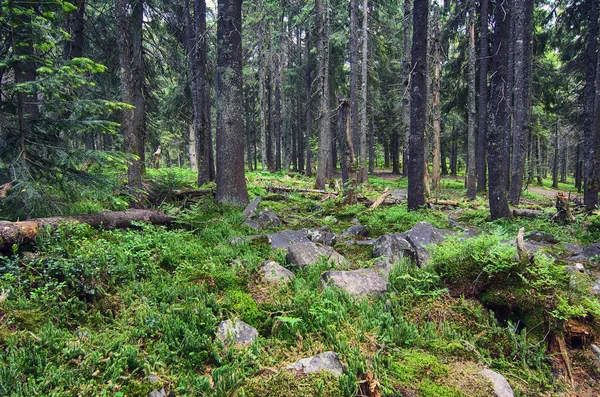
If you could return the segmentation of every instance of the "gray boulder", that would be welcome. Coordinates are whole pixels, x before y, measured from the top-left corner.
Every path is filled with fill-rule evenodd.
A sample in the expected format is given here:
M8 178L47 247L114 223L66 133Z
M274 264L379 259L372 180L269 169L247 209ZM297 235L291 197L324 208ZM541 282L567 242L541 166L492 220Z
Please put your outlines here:
M308 374L322 371L331 373L336 376L341 376L344 371L342 364L339 359L338 355L332 351L329 351L307 358L299 360L295 363L291 364L286 367L287 370L294 370L301 374Z
M285 283L295 279L295 275L291 271L280 265L276 262L272 261L265 261L261 269L264 279L268 282L276 284Z
M331 228L324 226L317 229L302 229L306 236L311 242L316 243L323 244L329 246L334 246L336 242L336 237L335 233L331 232Z
M296 265L300 267L304 267L318 263L322 257L326 257L329 264L335 266L347 263L345 258L330 247L310 242L301 242L289 245L286 259L289 264Z
M218 326L216 334L217 338L226 344L232 343L243 345L247 345L252 343L259 334L255 328L240 320L226 320L221 322Z
M489 369L485 369L480 373L492 382L495 396L498 397L514 397L514 393L510 385L504 376L496 372Z
M599 295L600 293L600 279L599 277L593 285L592 288L592 294L595 295Z
M270 227L276 227L281 225L281 222L275 212L269 209L261 211L258 215L251 219L247 219L243 224L256 230L264 229Z
M575 274L579 273L584 274L590 274L589 269L588 271L582 263L574 263L576 264L565 266L565 271L570 274Z
M357 237L366 238L368 235L368 229L361 225L352 225L347 229L343 232L342 237L346 238L351 237Z
M247 219L254 217L255 214L261 201L261 197L257 196L249 203L242 213L243 217Z
M288 229L276 233L267 235L268 241L272 248L276 248L287 249L290 244L302 242L307 243L311 241L307 238L305 231L301 231L287 230Z
M568 258L569 261L590 262L592 259L600 257L600 242L581 248L581 251L575 251L574 255Z
M386 276L390 271L393 265L404 257L413 258L415 257L415 251L408 241L396 234L387 234L378 238L373 244L373 257L376 258L381 257L375 264Z
M398 189L391 192L390 197L394 199L399 201L404 200L406 200L408 196L408 192L407 189Z
M430 255L426 247L427 245L441 243L450 235L455 234L455 232L436 228L427 222L419 222L413 226L413 228L406 232L401 234L400 236L406 239L411 245L416 253L416 260L418 267L424 267L430 258Z
M594 344L591 344L590 348L595 357L598 361L600 364L600 347Z
M322 276L322 281L326 284L334 285L354 296L359 297L364 297L370 295L379 295L387 291L387 284L385 279L371 269L359 269L361 270L345 271L327 271Z
M547 233L540 231L536 230L531 232L525 236L525 239L532 241L543 242L554 244L558 243L558 241L555 236L549 233Z

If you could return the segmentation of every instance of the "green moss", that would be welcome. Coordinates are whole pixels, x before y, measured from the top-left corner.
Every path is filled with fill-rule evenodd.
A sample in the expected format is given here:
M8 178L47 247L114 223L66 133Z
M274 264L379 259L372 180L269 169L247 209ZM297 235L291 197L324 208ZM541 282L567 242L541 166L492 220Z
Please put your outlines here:
M241 389L238 395L241 397L262 397L266 396L273 397L312 396L318 397L343 396L342 392L339 388L339 383L337 379L334 375L325 373L316 373L303 376L299 376L291 372L283 370L276 374L271 376L263 376L250 379Z

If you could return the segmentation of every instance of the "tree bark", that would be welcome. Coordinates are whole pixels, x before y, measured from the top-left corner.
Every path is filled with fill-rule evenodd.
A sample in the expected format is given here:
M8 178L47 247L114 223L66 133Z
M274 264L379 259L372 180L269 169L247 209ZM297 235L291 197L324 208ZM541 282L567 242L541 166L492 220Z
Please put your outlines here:
M555 127L554 146L553 164L552 169L552 187L558 190L559 170L559 155L560 151L559 144L559 117L557 116Z
M323 0L315 0L315 14L317 21L317 30L318 32L317 45L319 91L320 112L319 117L320 122L319 135L318 166L317 170L316 187L321 189L325 187L328 179L332 177L331 156L331 134L330 111L329 63L329 6L326 0L324 5Z
M142 189L142 176L145 171L145 101L143 90L145 76L143 60L142 38L144 0L135 0L132 5L129 1L121 0L116 0L115 9L119 33L118 38L122 76L122 90L123 102L135 106L131 109L124 109L121 130L124 140L124 150L130 156L128 160L128 185L134 189ZM140 206L141 197L137 197L131 205Z
M507 54L509 34L509 25L505 11L506 0L502 0L495 8L495 23L492 66L491 92L488 116L489 124L488 152L489 158L489 203L492 220L500 218L511 218L511 213L508 206L505 184L505 163L506 159L505 146L505 133L507 126L507 95L508 91L505 83L507 74Z
M487 126L488 84L487 78L488 72L488 26L489 0L480 0L480 26L479 71L479 124L477 154L477 190L484 193L487 189L487 146L488 124Z
M305 172L306 176L312 176L312 150L310 141L312 137L312 126L311 103L311 88L312 82L311 78L310 55L310 34L307 30L305 34L306 50L306 58L305 81L305 113L306 121L305 125L306 131L306 168Z
M596 89L596 67L598 62L597 45L597 39L599 31L598 24L599 8L599 0L588 0L590 5L588 36L587 41L586 56L587 60L585 90L584 93L584 168L583 182L584 194L584 203L587 210L592 210L598 207L598 193L599 189L597 156L596 149L598 137L596 137L596 128L594 125L594 116Z
M469 30L468 68L468 145L467 176L467 198L471 200L475 200L477 191L476 180L476 150L477 142L476 119L477 115L476 108L476 61L475 38L475 0L470 0L469 12L468 16Z
M354 147L356 156L360 150L359 137L359 110L358 89L360 75L359 48L360 48L358 15L359 11L359 0L350 0L350 39L349 43L350 63L350 125L352 136L352 141L357 144Z
M0 251L10 250L14 244L26 244L34 241L40 229L44 229L49 228L54 229L58 228L61 224L73 222L86 223L95 228L101 227L106 230L133 227L135 222L147 222L157 225L167 225L172 222L172 218L160 212L150 210L136 209L130 209L128 210L119 212L109 211L103 211L95 214L64 217L57 217L33 219L22 222L14 222L0 221Z
M529 136L527 121L527 111L529 91L525 75L529 62L526 56L531 53L525 50L528 45L526 31L528 27L528 18L533 16L527 16L528 8L533 11L533 7L528 7L526 3L533 0L514 1L513 12L513 17L515 25L515 40L513 44L514 54L514 93L513 120L512 173L509 194L509 201L515 205L519 204L523 183L526 152Z
M409 150L408 191L408 208L413 210L418 209L425 204L424 167L425 160L424 149L425 117L427 100L426 95L427 48L429 0L415 0L413 12L413 23L414 31L412 43L411 56L413 66L411 76L411 99Z
M72 2L77 8L77 10L68 15L66 30L71 36L70 40L67 40L64 46L64 58L69 59L78 58L83 56L84 36L84 20L86 4L86 0L73 0Z
M245 205L248 201L248 196L245 177L244 162L244 126L242 112L242 40L241 0L218 0L217 45L218 58L217 63L217 78L216 82L217 92L217 174L216 202L236 205Z
M411 94L410 89L412 64L411 63L411 50L412 16L412 8L413 0L404 0L403 33L402 77L402 102L401 131L404 135L405 139L404 140L405 143L409 142L411 114L410 105L410 100ZM408 157L406 148L405 147L403 158L403 174L408 175Z
M368 7L368 0L363 0L362 38L362 54L361 77L361 106L359 155L358 183L368 183L367 160L367 110L368 104L367 100L368 90L368 16L369 12Z
M188 154L189 152L190 169L194 172L198 171L197 154L196 148L195 125L192 123L188 123L188 131L189 149Z
M441 22L439 18L438 12L436 12L433 43L433 60L434 64L433 85L433 107L432 111L433 123L433 146L432 150L433 154L432 175L432 185L433 191L439 194L441 187L441 104L440 100L441 82Z

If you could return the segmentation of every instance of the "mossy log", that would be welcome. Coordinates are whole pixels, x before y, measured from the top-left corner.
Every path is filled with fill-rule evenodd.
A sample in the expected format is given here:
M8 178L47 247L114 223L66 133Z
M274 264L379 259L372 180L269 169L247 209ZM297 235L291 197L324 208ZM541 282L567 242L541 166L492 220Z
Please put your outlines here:
M102 226L105 229L114 229L131 227L133 222L146 222L158 225L166 225L172 223L172 218L163 213L151 210L137 209L130 209L125 211L104 211L94 214L74 216L41 218L17 222L0 221L0 250L10 250L14 244L26 244L34 241L40 229L44 229L48 227L55 229L64 223L75 222L86 223L95 228Z

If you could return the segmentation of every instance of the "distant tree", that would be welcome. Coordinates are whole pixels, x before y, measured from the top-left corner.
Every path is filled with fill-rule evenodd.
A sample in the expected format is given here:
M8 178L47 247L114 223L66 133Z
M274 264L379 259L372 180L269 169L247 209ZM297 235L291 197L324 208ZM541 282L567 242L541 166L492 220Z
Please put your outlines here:
M242 205L248 202L248 194L246 184L244 166L244 131L242 87L242 39L241 0L218 0L217 49L218 55L216 88L217 98L216 102L217 120L217 143L216 198L217 202L238 205Z
M600 137L596 136L596 128L594 125L595 100L597 100L596 91L596 69L598 62L598 47L597 43L599 34L598 19L600 11L600 4L599 0L588 0L589 4L589 21L586 54L586 63L584 97L584 176L584 204L588 210L592 210L598 207L598 193L600 189L600 173L596 150L598 149Z

